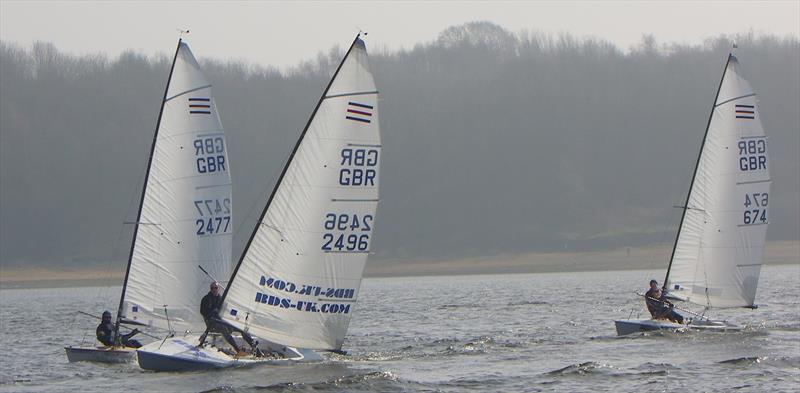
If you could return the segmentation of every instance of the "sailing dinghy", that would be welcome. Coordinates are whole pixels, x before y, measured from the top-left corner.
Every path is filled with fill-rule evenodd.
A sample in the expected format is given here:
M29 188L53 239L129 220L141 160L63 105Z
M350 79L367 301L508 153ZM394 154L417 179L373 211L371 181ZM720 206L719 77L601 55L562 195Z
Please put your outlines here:
M205 323L198 313L201 298L215 277L229 277L232 233L231 184L223 130L211 92L211 86L203 75L188 45L179 39L154 135L132 241L115 327L118 333L121 323L152 327L168 335L204 332ZM106 362L132 361L137 357L135 348L116 347L66 347L70 362L84 360Z
M755 307L754 302L759 278L768 220L770 181L768 166L767 138L761 124L756 95L742 73L741 67L735 55L730 54L720 83L698 159L665 279L663 289L669 297L709 308ZM685 325L662 320L642 319L615 320L618 335L664 329L698 329L718 331L739 330L743 328L723 321L714 321L697 314Z
M366 47L359 34L351 45L329 83L298 140L261 214L223 295L224 301L220 316L224 321L259 338L258 347L267 355L258 357L248 354L236 356L227 353L213 342L202 345L182 338L170 338L157 345L139 348L139 365L147 370L178 371L273 363L317 361L323 359L318 351L341 351L351 316L354 311L364 267L369 253L378 199L379 163L381 147L378 113L378 95L368 63Z

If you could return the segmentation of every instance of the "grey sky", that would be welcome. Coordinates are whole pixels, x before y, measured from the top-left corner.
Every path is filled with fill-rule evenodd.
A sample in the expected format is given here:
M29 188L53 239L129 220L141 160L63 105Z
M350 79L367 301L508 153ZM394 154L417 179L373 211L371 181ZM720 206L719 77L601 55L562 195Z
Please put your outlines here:
M316 1L298 2L276 1L263 2L247 1L18 1L0 0L0 35L3 40L14 41L26 46L37 40L53 42L59 49L79 54L92 53L119 54L122 50L133 49L149 54L170 52L178 36L177 27L192 29L189 38L199 55L285 67L310 58L334 45L346 45L360 28L369 32L372 49L396 50L434 39L440 31L450 26L474 20L484 20L496 23L512 31L527 29L556 34L562 32L606 39L625 49L640 42L643 34L653 34L661 42L699 43L707 37L751 31L800 37L800 1L573 1Z

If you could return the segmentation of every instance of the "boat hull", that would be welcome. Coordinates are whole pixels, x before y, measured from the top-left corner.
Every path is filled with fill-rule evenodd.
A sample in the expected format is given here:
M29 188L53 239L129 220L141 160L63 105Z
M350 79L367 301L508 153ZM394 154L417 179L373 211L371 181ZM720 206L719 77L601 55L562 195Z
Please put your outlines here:
M201 347L197 346L198 336L177 338L169 338L162 342L158 341L137 349L139 365L142 369L154 371L192 371L251 366L262 364L285 364L291 362L309 362L322 360L322 356L311 350L266 344L258 346L272 356L256 357L249 354L242 356L233 356L223 351L212 342Z
M71 347L65 347L66 354L69 362L80 362L84 361L89 362L112 363L124 363L135 362L137 353L135 348L121 347Z
M733 332L743 330L743 327L726 323L721 321L709 321L705 320L699 321L692 321L687 324L680 324L665 320L641 319L623 319L614 321L618 336L622 336L637 333L662 330L698 330L724 332Z

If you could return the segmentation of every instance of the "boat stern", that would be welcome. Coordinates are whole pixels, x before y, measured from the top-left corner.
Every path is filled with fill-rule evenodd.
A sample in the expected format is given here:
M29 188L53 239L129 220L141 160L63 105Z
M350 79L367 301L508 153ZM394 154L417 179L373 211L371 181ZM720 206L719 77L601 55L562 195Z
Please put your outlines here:
M64 348L69 362L81 362L118 363L125 363L134 362L136 358L136 348L120 347L75 347L69 346Z

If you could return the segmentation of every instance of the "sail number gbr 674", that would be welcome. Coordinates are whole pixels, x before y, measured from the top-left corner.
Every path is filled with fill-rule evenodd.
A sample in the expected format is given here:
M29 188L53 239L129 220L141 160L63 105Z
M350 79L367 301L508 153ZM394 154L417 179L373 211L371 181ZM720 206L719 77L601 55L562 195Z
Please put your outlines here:
M767 151L765 138L760 137L739 140L737 145L739 158L738 162L740 171L744 172L761 171L767 170ZM769 197L768 192L753 192L744 194L743 205L744 209L740 226L744 226L764 224L768 223L768 209Z

